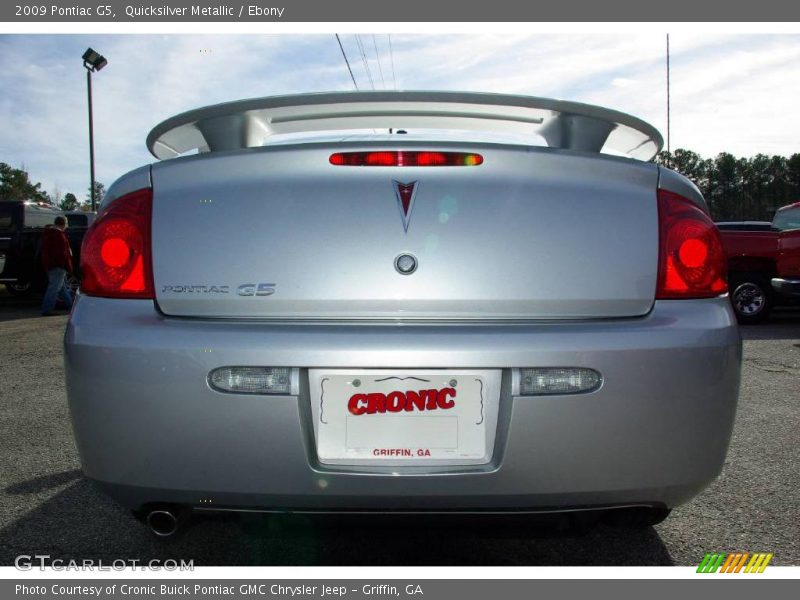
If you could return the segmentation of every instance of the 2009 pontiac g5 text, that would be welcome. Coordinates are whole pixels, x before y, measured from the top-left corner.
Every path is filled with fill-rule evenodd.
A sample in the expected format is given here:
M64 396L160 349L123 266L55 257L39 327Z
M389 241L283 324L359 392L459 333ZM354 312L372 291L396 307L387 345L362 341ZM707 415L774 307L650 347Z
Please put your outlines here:
M688 179L651 161L663 144L655 128L630 115L590 105L539 98L476 93L416 91L331 93L259 98L193 110L161 122L146 139L158 162L123 175L110 189L82 248L82 290L70 318L65 338L67 385L72 421L85 473L160 535L170 535L193 509L331 512L520 513L595 511L638 525L654 524L706 487L721 471L732 430L739 387L741 342L727 296L724 252L703 198Z

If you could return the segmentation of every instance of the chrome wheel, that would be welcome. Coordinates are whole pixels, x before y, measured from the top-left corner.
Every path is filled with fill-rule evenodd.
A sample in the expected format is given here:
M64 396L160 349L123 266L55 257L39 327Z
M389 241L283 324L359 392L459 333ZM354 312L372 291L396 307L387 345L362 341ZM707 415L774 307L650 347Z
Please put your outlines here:
M767 299L765 291L757 284L751 282L747 282L740 285L734 290L732 298L733 304L737 312L742 316L751 317L760 314L764 309L767 303Z

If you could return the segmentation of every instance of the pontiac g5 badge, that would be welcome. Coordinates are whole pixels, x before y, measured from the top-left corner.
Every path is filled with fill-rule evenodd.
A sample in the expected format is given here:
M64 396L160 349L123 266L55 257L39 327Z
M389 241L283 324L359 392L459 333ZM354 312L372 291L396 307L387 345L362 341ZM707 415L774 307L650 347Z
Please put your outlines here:
M408 183L402 183L393 179L393 184L404 229L407 234L411 214L414 206L415 197L419 182L415 181Z

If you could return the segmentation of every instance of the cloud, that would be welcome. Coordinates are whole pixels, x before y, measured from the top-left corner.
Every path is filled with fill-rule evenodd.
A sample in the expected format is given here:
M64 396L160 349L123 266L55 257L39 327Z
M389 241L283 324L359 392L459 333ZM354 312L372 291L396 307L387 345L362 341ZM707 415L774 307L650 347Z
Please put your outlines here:
M0 160L26 169L49 190L55 186L83 197L88 187L88 154L85 74L79 57L88 45L108 56L109 66L94 76L94 94L97 178L107 184L126 171L153 160L143 145L147 132L164 118L200 106L249 97L354 88L334 35L138 35L1 35L0 45ZM636 35L541 35L392 35L391 56L387 35L352 35L340 36L360 89L376 88L423 89L471 90L548 96L599 104L627 112L651 122L666 135L666 72L664 35ZM671 36L671 147L688 147L710 157L723 150L747 157L759 152L785 154L799 152L795 134L800 128L800 115L795 107L800 88L795 66L800 58L800 35L723 35L677 34Z

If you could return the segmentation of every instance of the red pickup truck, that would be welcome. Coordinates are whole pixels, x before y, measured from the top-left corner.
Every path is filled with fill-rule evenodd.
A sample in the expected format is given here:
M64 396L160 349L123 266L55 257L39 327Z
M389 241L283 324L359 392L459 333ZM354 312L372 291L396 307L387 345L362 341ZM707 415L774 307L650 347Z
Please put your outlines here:
M729 222L717 223L728 259L730 298L739 322L745 324L755 323L765 320L774 306L800 303L800 202L778 208L771 223L763 222Z

